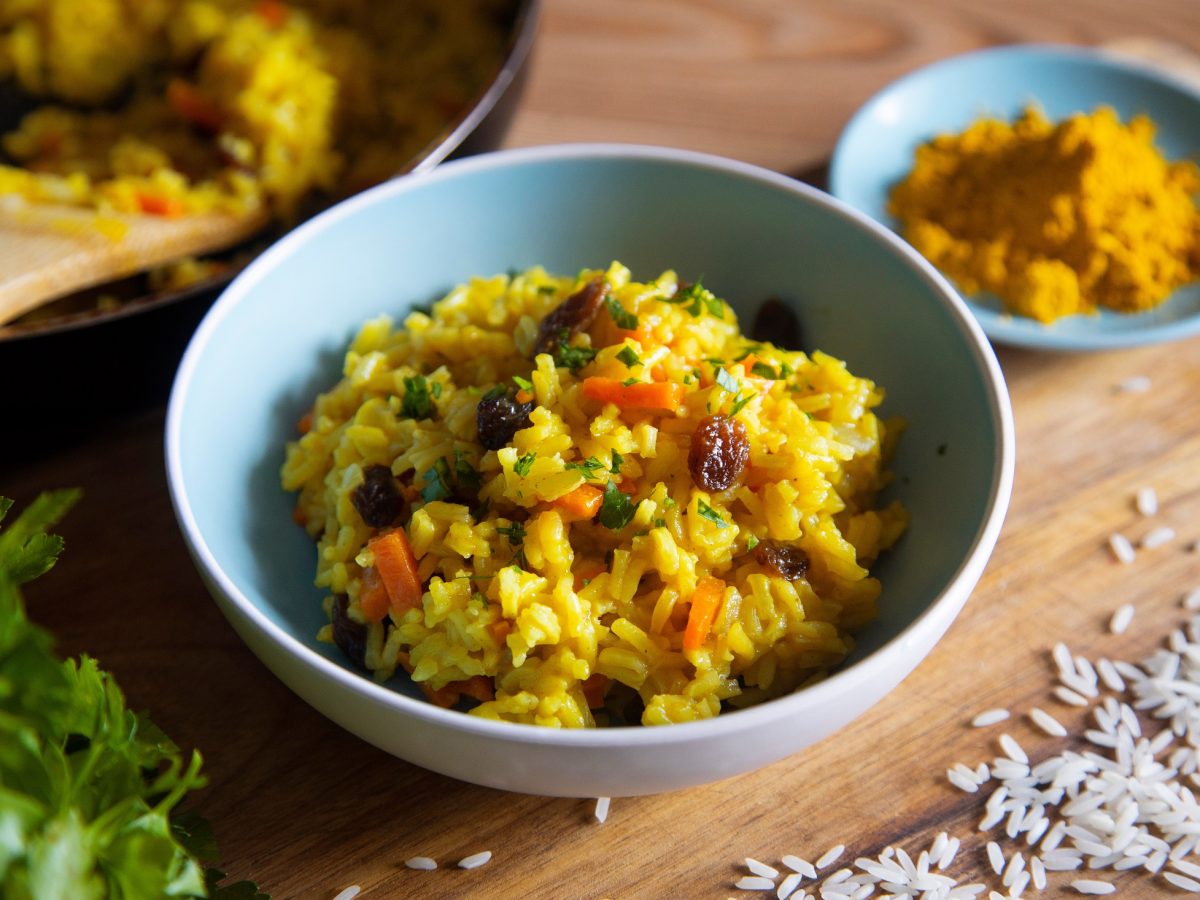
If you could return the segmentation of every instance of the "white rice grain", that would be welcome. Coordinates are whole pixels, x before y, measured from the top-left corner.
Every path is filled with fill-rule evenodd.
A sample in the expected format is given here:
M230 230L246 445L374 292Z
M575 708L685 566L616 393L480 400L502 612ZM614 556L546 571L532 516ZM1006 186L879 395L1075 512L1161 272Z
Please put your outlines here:
M784 878L777 888L776 895L779 900L788 900L800 885L803 877L801 874L793 872Z
M474 869L482 866L489 862L492 857L491 851L483 851L464 858L457 863L458 867L464 869Z
M1151 379L1147 376L1143 375L1136 375L1128 378L1122 381L1116 386L1116 390L1121 393L1143 393L1149 391L1152 385Z
M1151 517L1157 514L1159 507L1158 499L1155 489L1149 486L1143 486L1136 491L1135 504L1137 510L1142 516Z
M1115 665L1106 658L1101 658L1097 663L1097 672L1102 682L1111 690L1117 693L1124 693L1126 689L1126 684Z
M1200 586L1187 592L1182 599L1182 604L1184 608L1193 611L1200 610Z
M1021 764L1028 765L1029 760L1027 755L1020 745L1012 736L1007 733L1002 733L999 738L999 745L1008 758Z
M1030 871L1034 887L1039 891L1044 890L1047 883L1045 866L1039 857L1033 856L1030 860Z
M1060 700L1068 705L1080 707L1087 707L1090 702L1085 696L1065 686L1058 686L1053 691L1054 695Z
M976 793L979 789L979 785L972 777L964 775L958 768L953 768L946 771L948 780L956 787L965 792L970 793Z
M989 861L995 873L999 876L1004 871L1005 865L1005 860L1003 852L999 845L994 841L989 841L986 846Z
M351 885L339 892L332 900L353 900L361 891L361 887L358 885Z
M1080 894L1101 895L1114 893L1116 889L1115 885L1104 881L1083 879L1072 880L1071 886Z
M996 724L1009 718L1010 714L1007 709L999 708L987 710L975 716L972 720L971 724L975 727L985 727Z
M837 861L843 855L845 848L843 844L838 844L827 851L816 861L815 866L818 870L823 869Z
M747 857L744 861L746 868L754 875L773 879L777 878L780 874L778 870L753 858Z
M1056 719L1052 715L1037 707L1033 707L1029 714L1032 721L1043 731L1050 736L1059 737L1063 737L1067 735L1067 729Z
M416 870L429 871L436 870L438 867L436 861L429 857L423 856L416 856L405 861L405 866L410 869Z
M1115 532L1109 535L1108 544L1111 551L1118 562L1128 565L1134 562L1136 558L1136 552L1131 542L1123 535Z
M594 814L596 820L602 824L606 821L610 810L611 798L607 797L601 797L596 799Z
M1153 529L1144 536L1140 542L1141 549L1155 549L1163 546L1176 538L1176 533L1174 529L1168 526L1160 526Z
M1132 622L1135 613L1135 609L1133 605L1129 603L1125 603L1118 607L1111 617L1109 625L1110 633L1118 635L1123 634Z
M817 878L817 871L813 864L799 857L792 855L786 855L781 858L782 864L801 876L813 879Z
M768 891L775 890L776 886L774 882L768 878L760 876L744 876L735 883L735 887L741 890L750 891Z
M1200 881L1172 872L1163 872L1162 877L1173 885L1183 890L1193 893L1200 893Z

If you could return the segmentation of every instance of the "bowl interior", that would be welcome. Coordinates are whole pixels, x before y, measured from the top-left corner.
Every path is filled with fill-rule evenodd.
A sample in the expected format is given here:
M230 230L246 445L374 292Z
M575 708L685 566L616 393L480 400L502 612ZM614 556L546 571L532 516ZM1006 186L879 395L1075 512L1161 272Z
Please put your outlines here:
M385 312L400 321L408 309L435 299L465 278L540 264L558 273L623 261L640 279L669 268L704 283L733 304L745 326L766 297L781 296L799 312L809 347L827 351L887 388L884 415L901 415L909 422L893 466L898 476L889 490L910 508L913 524L903 543L877 566L884 585L880 619L861 634L857 659L883 646L919 617L950 586L997 506L1007 449L1002 433L1003 384L989 380L990 349L944 282L894 237L811 188L746 166L648 149L567 148L505 153L458 162L372 190L302 227L264 255L220 299L192 342L176 384L167 442L178 453L177 503L191 513L199 539L240 602L260 610L302 657L312 652L341 663L339 652L316 642L322 593L312 586L315 546L289 519L294 499L278 486L285 444L316 393L338 378L344 349L361 322ZM405 676L393 680L396 691L419 696Z
M989 116L1012 120L1029 104L1039 105L1052 120L1108 104L1126 121L1135 114L1146 114L1157 124L1156 145L1168 159L1200 160L1200 95L1147 69L1090 50L1033 46L991 48L935 63L897 81L872 98L850 121L838 142L831 165L830 184L832 194L892 228L898 224L886 211L889 190L911 170L915 148L937 134L962 131L977 118ZM998 297L967 297L968 305L990 337L1005 343L1052 349L1076 350L1136 345L1200 334L1200 283L1179 288L1165 304L1139 315L1125 315L1111 312L1065 318L1049 326L1004 313Z

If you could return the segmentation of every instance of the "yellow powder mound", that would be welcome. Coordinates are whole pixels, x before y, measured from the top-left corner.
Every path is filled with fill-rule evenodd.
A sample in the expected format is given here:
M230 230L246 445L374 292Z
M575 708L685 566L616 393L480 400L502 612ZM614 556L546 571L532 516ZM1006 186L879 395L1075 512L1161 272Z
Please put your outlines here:
M1133 314L1159 305L1177 287L1200 277L1200 216L1195 197L1200 188L1200 170L1192 161L1168 162L1153 145L1154 124L1142 115L1123 125L1112 108L1102 107L1090 114L1076 114L1055 125L1031 107L1014 123L982 118L960 135L942 135L918 148L913 171L893 189L888 210L901 222L905 238L969 295L987 291L1002 297L1009 311L1047 323L1067 315L1095 312L1099 306Z

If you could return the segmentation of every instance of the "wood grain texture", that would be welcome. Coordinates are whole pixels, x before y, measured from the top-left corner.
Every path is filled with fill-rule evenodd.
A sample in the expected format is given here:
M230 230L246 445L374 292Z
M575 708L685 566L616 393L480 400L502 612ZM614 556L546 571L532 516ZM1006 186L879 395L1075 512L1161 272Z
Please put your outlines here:
M249 654L220 616L194 572L174 523L162 470L162 412L117 422L84 440L2 472L0 491L25 502L43 487L82 485L87 497L61 528L69 547L59 569L29 590L32 612L60 635L62 652L90 651L116 672L135 708L148 708L178 743L203 750L212 784L193 801L212 820L232 876L253 878L277 898L330 898L349 883L362 884L365 897L710 898L732 897L746 855L776 864L786 852L814 859L835 843L846 843L848 860L895 843L919 850L945 829L965 842L954 874L992 883L977 826L984 801L947 786L946 767L991 759L1000 730L1009 730L1039 759L1071 742L1043 737L1024 718L1033 704L1050 710L1076 733L1083 716L1053 701L1049 646L1061 638L1086 655L1138 660L1186 618L1179 598L1200 583L1200 554L1186 548L1200 536L1200 338L1165 346L1088 355L1054 355L1004 349L998 353L1014 400L1019 458L1012 507L994 556L967 607L935 650L897 690L851 726L813 748L751 775L670 795L614 801L607 824L592 821L592 801L516 796L452 781L387 756L330 724L291 694ZM1140 35L1168 37L1200 51L1200 15L1193 0L974 3L690 0L549 0L529 91L509 143L609 139L680 145L796 172L823 159L856 106L891 79L921 63L992 42L1022 40L1093 42ZM1124 567L1114 561L1104 541L1116 529L1137 540L1153 524L1171 524L1179 537ZM1161 883L1127 873L1116 877L1123 896L1161 896ZM1152 523L1137 514L1132 496L1143 484L1156 488L1162 507ZM971 729L970 718L991 706L1011 709L1014 717L1001 728ZM1134 623L1120 638L1107 633L1108 617L1124 601L1138 606ZM455 861L488 848L495 858L478 871L455 870ZM420 853L442 864L437 872L407 871L402 861ZM1148 393L1121 393L1116 386L1137 374L1153 379Z

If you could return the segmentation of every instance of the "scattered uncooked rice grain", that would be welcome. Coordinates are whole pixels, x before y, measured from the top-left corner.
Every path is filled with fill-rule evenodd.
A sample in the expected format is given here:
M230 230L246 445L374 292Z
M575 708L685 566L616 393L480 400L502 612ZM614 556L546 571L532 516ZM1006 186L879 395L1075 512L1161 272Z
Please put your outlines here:
M459 868L468 869L473 869L485 865L492 857L491 851L482 851L471 855L461 860L457 864Z
M986 846L989 861L995 873L999 875L1004 871L1005 865L1005 860L1003 852L998 843L994 841L989 841Z
M1194 893L1200 893L1200 882L1192 878L1173 872L1164 872L1162 877L1173 885L1187 891Z
M1131 623L1135 612L1135 608L1132 604L1124 603L1115 611L1110 620L1109 629L1112 634L1123 634Z
M999 743L1001 748L1007 755L1009 759L1023 765L1028 765L1029 761L1028 756L1017 741L1012 736L1007 733L1002 733L999 738Z
M1175 530L1168 526L1160 526L1153 529L1144 536L1140 542L1141 549L1154 549L1163 546L1173 540L1176 536Z
M1153 487L1146 486L1138 489L1136 495L1135 504L1137 509L1140 514L1146 517L1151 517L1157 514L1159 506L1157 495Z
M813 864L803 859L793 855L786 855L781 858L781 863L791 870L796 873L814 880L817 876L817 871Z
M416 856L405 861L405 866L410 869L426 871L436 870L438 867L436 861L429 857L423 856Z
M1084 696L1077 692L1065 686L1058 686L1053 690L1054 695L1063 702L1071 706L1084 707L1090 706L1090 701Z
M799 886L804 876L798 873L794 872L785 877L779 885L776 893L778 900L788 900L793 894Z
M1125 536L1119 533L1112 533L1108 539L1108 543L1111 550L1116 559L1123 564L1130 564L1134 562L1136 558L1136 553L1132 544Z
M762 876L743 876L734 885L739 889L749 891L769 891L775 889L775 885L772 879Z
M1114 893L1116 889L1115 885L1104 881L1084 879L1078 879L1072 882L1072 887L1078 892L1082 894L1098 895Z
M606 821L609 812L611 800L609 797L601 797L596 800L594 815L597 821L602 824Z
M1063 737L1067 735L1067 729L1056 719L1052 715L1037 707L1033 707L1030 712L1030 718L1041 730L1054 737Z
M984 711L973 718L972 723L973 727L985 727L996 724L1009 718L1010 713L1007 709L997 708Z
M843 854L845 850L844 845L838 844L827 851L816 861L815 865L818 870L824 869L838 860Z
M1117 385L1117 391L1124 393L1143 393L1149 391L1152 385L1151 379L1143 374L1125 379Z
M779 875L779 871L772 867L753 858L747 857L744 861L747 868L752 874L771 879L776 879Z
M339 892L334 898L334 900L353 900L361 891L361 887L358 885L351 885Z
M1200 610L1200 587L1196 587L1185 594L1182 600L1182 605L1189 610Z

